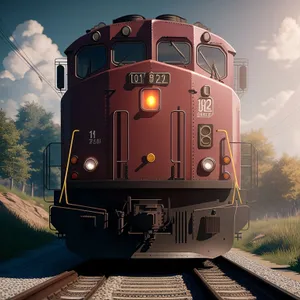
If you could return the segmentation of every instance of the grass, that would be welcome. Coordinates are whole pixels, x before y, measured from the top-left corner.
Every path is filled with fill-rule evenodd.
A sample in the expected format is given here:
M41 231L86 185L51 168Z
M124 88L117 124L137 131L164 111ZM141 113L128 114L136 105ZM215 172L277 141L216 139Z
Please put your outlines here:
M272 262L283 265L290 265L290 269L300 272L300 216L296 217L291 217L287 218L252 221L248 231L243 232L243 239L235 242L233 246L260 256L265 259ZM253 239L260 235L265 235L257 240Z
M20 255L24 252L28 250L32 250L42 246L52 241L56 238L52 231L48 228L42 229L38 229L33 227L24 221L15 216L14 214L5 208L0 204L0 228L2 228L1 233L0 262ZM11 190L5 187L0 185L0 193L6 192L10 192L17 195L22 199L29 201L34 202L45 209L50 205L44 202L43 198L32 198L18 190L15 189Z

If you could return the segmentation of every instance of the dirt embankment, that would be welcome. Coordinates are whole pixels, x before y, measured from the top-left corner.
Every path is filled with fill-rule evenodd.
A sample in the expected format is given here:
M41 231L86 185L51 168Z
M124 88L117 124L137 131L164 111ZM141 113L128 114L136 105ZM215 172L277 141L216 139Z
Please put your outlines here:
M15 216L25 222L30 226L37 229L43 229L48 227L48 213L42 208L36 205L32 202L24 200L12 193L6 192L0 192L0 209L6 209Z
M0 263L5 260L13 258L18 256L22 256L26 251L36 249L54 241L55 235L49 231L48 218L48 213L33 200L24 200L9 191L4 192L0 192L0 220L1 236L0 259Z

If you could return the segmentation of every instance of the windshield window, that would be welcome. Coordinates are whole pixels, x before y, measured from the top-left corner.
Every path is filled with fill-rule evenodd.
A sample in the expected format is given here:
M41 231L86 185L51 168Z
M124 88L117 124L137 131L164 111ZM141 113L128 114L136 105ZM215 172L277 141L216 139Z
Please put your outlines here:
M101 69L105 66L107 61L106 50L104 46L102 45L96 45L94 46L87 46L83 48L77 53L76 58L76 70L77 76L81 78L85 78L96 71L100 70Z
M146 48L144 43L138 42L140 43L134 42L118 42L113 45L112 50L112 57L113 63L114 63L119 66L119 65L130 64L140 61L142 61L146 59Z
M158 56L158 61L163 62L170 64L183 64L185 65L190 63L190 56L191 48L189 44L190 43L185 42L165 41L164 42L160 42L158 45L158 51L157 58Z
M226 56L225 54L220 48L211 46L204 45L200 45L198 48L197 55L197 62L200 67L204 70L211 74L218 79L222 79L227 76L226 75Z

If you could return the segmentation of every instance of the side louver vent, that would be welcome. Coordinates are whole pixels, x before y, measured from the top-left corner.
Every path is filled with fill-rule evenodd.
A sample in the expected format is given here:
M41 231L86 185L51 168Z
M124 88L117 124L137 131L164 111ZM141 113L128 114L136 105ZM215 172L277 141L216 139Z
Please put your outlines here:
M220 233L220 217L206 217L204 218L205 222L205 233L212 234Z

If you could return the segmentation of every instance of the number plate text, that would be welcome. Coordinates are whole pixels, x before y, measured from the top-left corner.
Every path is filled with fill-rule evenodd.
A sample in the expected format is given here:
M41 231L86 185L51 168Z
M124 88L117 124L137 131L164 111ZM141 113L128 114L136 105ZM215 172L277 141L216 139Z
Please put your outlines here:
M167 85L170 83L171 77L170 73L164 72L152 72L148 73L142 72L132 72L128 74L130 84L146 84L163 85Z

